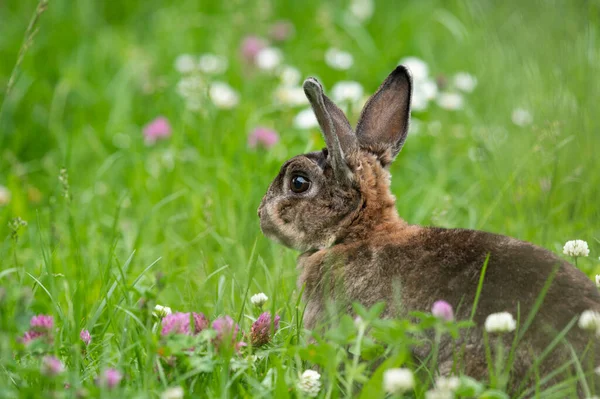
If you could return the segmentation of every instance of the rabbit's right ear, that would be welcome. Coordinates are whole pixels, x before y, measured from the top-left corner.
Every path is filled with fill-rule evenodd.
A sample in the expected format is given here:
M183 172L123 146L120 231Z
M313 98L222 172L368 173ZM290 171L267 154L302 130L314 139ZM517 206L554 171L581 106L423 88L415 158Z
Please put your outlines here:
M346 162L346 155L354 151L356 147L356 138L349 122L344 114L323 92L322 86L316 79L311 77L305 80L303 86L304 91L311 105L323 133L328 150L331 157L331 163L338 182L349 184L353 181L353 174Z
M398 66L386 79L375 94L369 100L364 107L356 129L356 134L361 148L377 154L383 166L388 166L400 151L405 141L408 132L412 84L412 79L407 69L403 66Z

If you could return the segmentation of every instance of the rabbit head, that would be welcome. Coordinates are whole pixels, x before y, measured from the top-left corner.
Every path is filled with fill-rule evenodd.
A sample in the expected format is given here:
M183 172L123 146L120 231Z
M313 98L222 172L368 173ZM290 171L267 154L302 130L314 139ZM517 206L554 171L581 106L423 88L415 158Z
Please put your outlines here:
M325 95L319 81L309 77L304 83L303 88L320 125L327 147L321 151L295 156L282 166L278 175L271 184L258 209L261 227L264 234L288 247L303 251L322 249L343 241L372 233L372 230L388 222L398 223L399 219L395 209L395 200L389 190L389 176L388 167L402 148L408 132L412 81L408 69L399 65L386 79L364 107L355 132L342 111Z

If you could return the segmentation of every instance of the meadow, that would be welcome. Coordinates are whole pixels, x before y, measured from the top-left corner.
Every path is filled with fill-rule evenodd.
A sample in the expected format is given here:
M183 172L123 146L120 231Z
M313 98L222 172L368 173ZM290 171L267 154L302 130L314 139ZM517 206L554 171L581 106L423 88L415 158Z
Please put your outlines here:
M406 145L390 169L399 213L408 223L481 229L529 241L560 254L566 241L580 239L589 245L589 256L577 258L577 266L592 278L600 271L600 123L598 101L600 93L600 1L515 1L266 1L197 2L125 1L11 0L0 3L0 224L0 397L353 397L431 397L439 386L434 365L414 365L409 356L413 333L430 328L455 334L464 324L422 313L419 321L378 319L378 309L357 309L358 321L346 315L330 333L317 337L302 328L301 287L296 287L296 252L268 240L260 231L256 208L282 163L292 156L325 146L299 86L306 76L317 76L348 112L353 124L366 98L401 60L412 68L416 89L411 129ZM494 366L489 382L461 378L445 397L507 398L502 381L509 371ZM572 383L544 391L524 389L522 397L564 398L574 394ZM386 394L385 369L412 369L410 376L399 375L395 381L409 385ZM589 386L587 395L600 394L600 387ZM268 298L262 305L252 296L261 293ZM376 370L368 366L386 358Z

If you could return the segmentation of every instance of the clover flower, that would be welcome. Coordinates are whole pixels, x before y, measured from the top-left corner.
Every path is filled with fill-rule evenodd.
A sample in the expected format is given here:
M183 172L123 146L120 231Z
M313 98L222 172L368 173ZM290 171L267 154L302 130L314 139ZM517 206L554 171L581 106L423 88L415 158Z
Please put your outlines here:
M213 103L217 108L224 109L230 109L235 107L239 102L239 94L230 86L226 83L217 81L212 83L209 89L209 96Z
M180 54L175 60L175 68L179 73L183 74L187 74L195 71L197 66L196 61L194 56L190 54Z
M509 312L500 312L488 315L485 322L485 328L487 332L494 333L498 333L511 332L516 329L516 322L513 317Z
M386 392L394 394L398 394L414 389L414 378L413 373L411 370L404 368L393 368L385 371L383 377L383 387Z
M163 399L183 399L184 397L184 392L183 388L178 386L179 387L172 387L167 389L161 394L160 398Z
M299 112L293 120L293 124L296 128L301 129L310 129L319 126L315 115L311 108L307 108Z
M232 345L238 350L242 347L248 345L242 341L238 341L239 325L237 325L231 317L227 315L216 319L212 324L212 328L216 331L217 335L214 341L216 346L220 347L226 343L229 338Z
M30 321L30 327L34 330L40 332L44 332L52 330L54 325L54 321L53 316L45 315L41 314L32 317Z
M265 294L261 292L251 296L250 300L253 305L259 307L259 308L263 306L269 298Z
M45 356L42 360L42 364L41 368L42 374L49 376L55 376L62 373L64 370L64 366L61 361L57 358L53 356Z
M589 254L589 250L588 245L586 241L577 239L578 240L572 240L566 242L563 248L563 254L574 257L587 257Z
M333 85L331 92L332 94L332 99L337 103L342 103L346 102L354 104L360 102L363 97L363 88L361 84L357 82L353 81L340 81Z
M287 20L281 20L274 22L270 28L269 35L274 41L282 42L288 40L294 34L295 30L293 23Z
M143 133L145 140L146 144L154 144L157 140L170 137L172 130L169 122L167 118L160 116L147 123L143 128Z
M87 347L90 344L91 340L91 336L90 332L86 329L82 329L80 333L80 338L84 343Z
M317 371L311 370L305 370L301 376L297 384L297 388L305 395L309 397L317 397L321 388L321 384L320 380L321 376Z
M265 71L273 71L281 64L283 60L283 56L282 51L278 49L273 47L265 47L257 53L255 58L255 62L258 68Z
M11 193L8 188L1 185L0 186L0 207L6 205L10 202L11 198Z
M469 92L469 93L473 91L477 85L477 78L470 74L465 72L460 72L455 75L453 79L455 88L464 92Z
M440 93L437 97L436 101L439 107L444 109L453 111L462 109L464 106L464 101L462 95L458 93L444 92L445 93Z
M253 346L261 346L266 344L270 341L271 337L271 316L269 312L263 312L258 318L252 325L250 334L251 342ZM276 315L273 321L273 332L277 331L279 327L280 316Z
M532 123L533 122L533 118L530 112L527 110L523 108L517 108L512 111L511 118L513 123L518 126L523 127Z
M228 62L227 58L223 56L210 53L200 55L198 63L198 69L202 72L206 74L222 74L227 70L228 66Z
M341 50L337 48L331 48L326 51L325 56L325 61L328 66L334 69L339 70L346 70L353 66L354 61L353 57L350 53Z
M452 306L447 302L442 300L438 300L433 304L431 312L436 317L446 321L450 321L454 320L454 316Z
M247 62L251 63L255 63L256 58L260 51L265 48L267 44L265 40L259 37L255 36L246 36L242 42L240 51L243 57Z
M101 375L97 381L97 385L103 386L109 389L112 389L119 385L123 377L122 373L118 370L113 368L108 368L101 373Z
M595 332L600 335L600 313L596 311L592 310L585 310L581 315L578 322L578 325L581 329Z
M187 313L177 312L165 316L162 321L162 326L161 335L179 334L186 335L195 335L208 327L209 321L203 313ZM190 326L190 317L192 318L194 323L193 327Z
M172 314L172 309L169 307L164 306L157 304L154 309L153 314L153 316L161 319L167 316L168 315Z
M429 69L427 63L419 58L411 56L410 57L406 57L400 60L399 64L405 66L409 70L414 81L424 80L428 77L429 73Z

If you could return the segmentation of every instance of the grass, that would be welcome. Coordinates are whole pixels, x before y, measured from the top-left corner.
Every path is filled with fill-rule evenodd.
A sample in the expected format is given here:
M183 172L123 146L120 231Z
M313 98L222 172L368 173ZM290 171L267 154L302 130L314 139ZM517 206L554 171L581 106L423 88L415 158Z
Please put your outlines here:
M600 64L600 2L533 1L529 2L451 1L377 2L372 19L357 25L347 18L347 2L208 2L182 1L172 4L156 1L105 2L53 0L26 34L37 3L14 0L0 5L0 87L6 87L15 70L10 92L0 97L0 184L11 191L11 200L0 211L0 397L71 396L86 390L90 396L155 397L170 386L183 386L188 395L259 397L293 397L298 374L317 363L322 375L321 397L351 396L359 383L364 397L381 397L383 368L408 364L409 333L427 328L457 329L422 315L422 323L377 320L375 312L361 311L376 337L358 331L350 318L341 318L340 327L311 342L301 327L302 304L296 283L295 253L267 240L260 232L256 209L272 178L288 157L324 146L317 129L302 130L292 127L298 108L281 107L271 98L278 79L270 74L251 70L239 57L240 41L248 34L267 36L273 21L288 19L296 26L293 37L279 45L287 64L297 67L303 76L318 75L329 90L337 80L358 80L370 94L402 57L414 55L427 61L432 76L449 76L465 70L479 79L474 93L466 94L464 110L449 111L432 104L426 111L413 114L420 126L391 168L399 213L411 223L483 229L530 241L559 253L566 240L581 238L590 244L591 257L578 260L578 267L591 276L600 271L600 213L597 206L600 195L600 121L597 117ZM156 302L176 310L204 312L211 320L229 313L246 332L259 313L249 302L249 296L259 291L268 294L267 311L281 315L281 325L271 345L257 351L258 359L215 351L209 332L193 339L197 356L186 356L189 341L159 339L150 312ZM201 112L188 111L175 89L180 76L172 66L178 54L212 52L229 58L229 70L221 77L240 93L239 106L224 111L207 102ZM53 344L24 347L17 340L27 330L32 314L53 314L57 327ZM174 126L172 138L145 146L141 127L161 114ZM247 135L258 124L278 130L281 140L270 150L247 148ZM356 61L348 71L338 71L326 66L322 55L332 45L350 52ZM40 375L40 354L48 351L61 358L67 370L57 378ZM113 366L126 375L117 392L95 386L96 375ZM518 107L531 111L533 124L523 127L511 123L511 113ZM432 370L420 370L415 396L421 397L431 384ZM168 349L181 361L173 370L156 359ZM93 342L84 351L78 334L83 327L90 330ZM373 374L363 360L381 358L388 358ZM17 216L28 222L15 232L8 225ZM269 371L277 377L269 390L262 383ZM565 397L560 386L543 397ZM349 346L363 355L361 359L346 351ZM503 389L482 383L481 389Z

